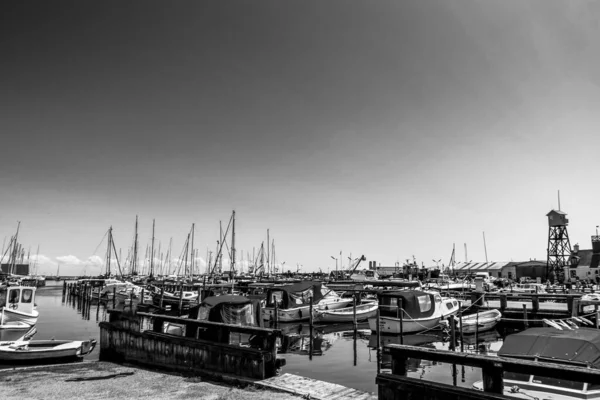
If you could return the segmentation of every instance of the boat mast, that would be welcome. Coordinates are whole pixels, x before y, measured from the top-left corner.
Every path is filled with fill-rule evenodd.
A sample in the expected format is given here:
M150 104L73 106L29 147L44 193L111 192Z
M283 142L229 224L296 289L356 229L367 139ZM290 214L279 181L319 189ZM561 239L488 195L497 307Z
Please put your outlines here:
M232 226L231 247L231 251L232 255L231 256L230 275L230 279L234 279L233 278L236 272L235 270L236 264L236 260L235 239L235 210L233 210L232 215Z
M106 273L107 277L110 277L111 256L112 244L112 226L110 226L108 234L107 254Z
M14 238L13 245L12 257L12 262L10 270L10 273L13 274L15 273L16 264L18 247L18 237L20 226L20 221L18 221L18 225L16 233Z
M266 262L267 264L267 273L270 274L271 274L270 256L269 247L270 240L269 237L269 229L267 229L267 250L266 248L267 258Z
M136 275L138 274L137 267L137 262L138 242L138 216L136 215L135 229L134 248L132 264L132 275Z
M194 258L195 260L194 253L194 239L195 225L196 224L192 223L191 242L191 253L190 278L190 282L193 278L194 268Z
M155 219L153 219L152 236L151 248L151 252L150 257L151 257L150 262L150 272L149 276L152 277L153 277L154 273L153 268L154 248L155 232Z

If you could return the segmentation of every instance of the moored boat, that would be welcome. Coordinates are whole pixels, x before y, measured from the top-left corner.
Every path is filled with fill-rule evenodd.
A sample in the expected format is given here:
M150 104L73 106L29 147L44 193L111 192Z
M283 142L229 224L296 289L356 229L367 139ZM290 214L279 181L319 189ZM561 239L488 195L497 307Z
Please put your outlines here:
M320 282L306 281L302 281L294 284L269 288L267 291L266 305L263 310L263 318L266 320L275 320L275 310L277 307L277 320L281 322L288 322L308 320L310 317L310 298L313 302L313 310L319 309L328 310L332 310L347 307L353 300L350 298L342 298L334 291L328 288Z
M92 339L85 341L55 340L34 340L26 341L0 342L0 362L41 362L54 361L58 362L81 358L86 355L92 352L96 344L96 340Z
M36 287L11 286L0 288L0 326L10 323L16 322L20 322L31 326L35 325L39 316L39 312L35 308L35 297Z
M461 319L454 317L457 322L457 329L461 330L461 320L462 318L462 332L467 334L472 333L488 331L495 327L502 317L501 311L494 309L491 310L483 311L474 314L466 315L464 314Z
M498 356L555 363L564 368L571 366L576 366L596 369L600 369L600 331L596 329L583 327L575 330L559 330L552 328L532 328L506 337L503 345L498 352ZM544 399L563 400L586 399L600 399L600 385L596 382L585 383L572 381L564 379L551 378L523 373L504 372L504 385L503 394L510 397L526 399ZM481 380L473 384L474 388L482 390L483 384Z
M355 312L356 312L356 321L363 321L375 316L379 305L375 302L371 302L366 304L357 305L355 310L353 306L330 310L318 309L314 309L314 321L319 322L326 322L330 323L341 322L350 322L354 321Z
M442 297L438 292L434 291L408 290L381 292L378 297L379 303L380 319L378 327L376 318L369 318L369 326L372 331L378 331L395 334L420 332L440 327L442 321L456 314L460 308L457 300L453 298Z

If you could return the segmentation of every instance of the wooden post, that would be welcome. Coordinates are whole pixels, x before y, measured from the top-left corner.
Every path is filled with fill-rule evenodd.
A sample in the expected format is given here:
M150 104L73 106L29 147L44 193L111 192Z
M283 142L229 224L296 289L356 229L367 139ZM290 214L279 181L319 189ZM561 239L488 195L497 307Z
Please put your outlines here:
M113 287L113 291L112 308L115 309L116 307L116 287Z
M63 281L63 285L62 296L65 296L67 289L67 282L65 281Z
M399 322L400 326L400 344L404 345L403 344L403 313L404 313L402 308L403 306L403 300L400 298L398 298L399 305L398 305L400 312L400 318Z
M97 297L98 299L97 304L96 317L96 321L100 320L99 319L100 302L100 291L98 291Z
M460 332L460 342L461 342L460 346L461 352L464 352L464 344L463 327L462 310L459 313Z
M573 300L573 304L571 312L571 316L574 317L578 317L580 305L579 303L579 299L575 299L575 297Z
M312 360L313 350L314 352L313 345L313 298L312 295L309 299L309 335L310 339L309 346L309 360Z
M197 303L198 305L201 304L202 300L203 300L202 297L202 289L199 285L198 290Z
M539 310L539 297L537 294L532 296L532 311L535 315ZM537 290L537 285L536 288Z
M159 308L161 309L163 308L164 296L164 284L163 286L162 284L161 289L159 304Z
M403 356L396 355L392 355L392 359L391 366L392 374L395 375L406 376L407 374L407 362L408 358Z
M184 286L182 283L180 286L179 300L178 307L178 316L181 316L182 312L183 302L183 294Z
M496 393L499 394L503 394L504 385L503 382L503 371L501 366L490 366L482 368L483 382L483 390L486 392Z
M354 294L353 299L353 326L355 331L357 328L357 323L356 308L357 304L356 303L356 294Z
M596 304L594 305L595 321L595 325L596 329L599 329L600 327L600 316L598 310L598 305Z
M377 369L377 374L379 374L381 369L381 350L380 346L381 340L380 317L380 310L378 307L376 314L376 347Z
M143 306L144 303L145 289L142 288L141 293L140 304L142 304Z
M504 294L500 294L500 308L501 313L504 313L507 307L507 294L503 293Z
M130 310L133 310L133 304L134 294L132 290L130 293Z
M527 311L527 307L526 304L523 304L523 314L524 326L526 330L528 327Z
M451 336L450 350L455 351L456 351L456 332L455 321L454 317L450 317L448 321L449 321L450 324Z
M275 295L274 294L272 298L273 304L273 326L276 330L278 327L278 304L277 299Z
M479 331L479 310L476 314L476 318L475 335L475 339L476 353L478 353L479 349L478 345Z

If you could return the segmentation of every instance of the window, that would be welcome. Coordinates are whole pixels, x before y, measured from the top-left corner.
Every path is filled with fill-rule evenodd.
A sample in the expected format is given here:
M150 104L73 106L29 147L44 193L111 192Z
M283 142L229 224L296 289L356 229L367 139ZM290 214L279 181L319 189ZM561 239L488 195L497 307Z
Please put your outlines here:
M431 310L432 306L432 304L430 296L424 295L422 296L417 296L418 300L419 306L421 312L427 312Z
M583 382L577 382L563 379L551 378L539 376L533 376L532 383L548 385L563 388L577 390L583 390Z
M519 381L528 382L531 375L527 374L518 373L510 372L504 372L504 379L514 380Z
M31 303L33 298L33 290L31 289L23 289L22 292L21 302L24 303Z
M18 303L19 301L19 294L20 290L16 289L14 289L10 291L9 303Z

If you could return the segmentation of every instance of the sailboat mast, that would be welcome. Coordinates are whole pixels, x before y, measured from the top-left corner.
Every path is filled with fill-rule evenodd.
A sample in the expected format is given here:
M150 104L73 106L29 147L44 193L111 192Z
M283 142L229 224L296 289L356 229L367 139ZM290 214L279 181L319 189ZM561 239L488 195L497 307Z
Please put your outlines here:
M138 271L137 270L137 262L138 242L138 216L136 215L135 229L134 248L132 264L132 275L136 275Z
M232 226L231 247L231 251L232 255L231 256L230 277L232 279L235 274L236 260L235 239L235 210L233 210L232 217Z
M155 221L153 218L152 236L150 260L150 277L153 277L154 273L153 268L154 248L155 232Z
M266 247L267 258L266 263L267 261L267 271L270 275L271 272L270 259L269 245L270 241L269 236L269 229L267 229L267 249Z
M107 277L110 277L111 258L112 244L112 225L109 229L108 239L107 254L107 260L106 273Z
M194 278L193 277L194 269L194 258L195 260L194 253L194 239L195 225L196 224L192 223L191 236L191 253L190 272L190 279Z
M18 236L20 228L20 221L18 221L18 225L13 244L12 259L12 264L10 270L11 274L15 274L15 269L17 256L18 246Z

